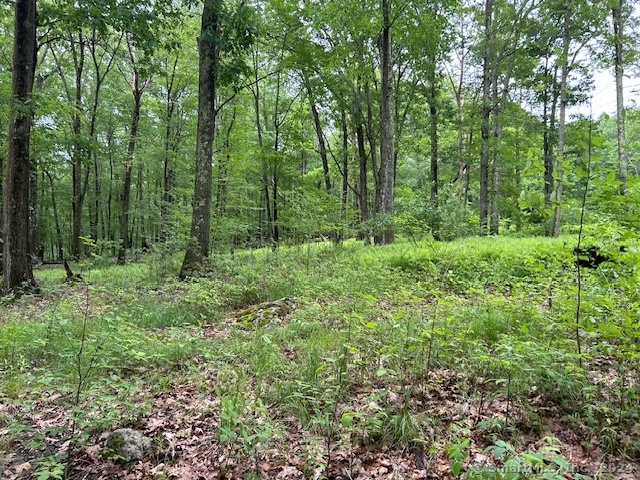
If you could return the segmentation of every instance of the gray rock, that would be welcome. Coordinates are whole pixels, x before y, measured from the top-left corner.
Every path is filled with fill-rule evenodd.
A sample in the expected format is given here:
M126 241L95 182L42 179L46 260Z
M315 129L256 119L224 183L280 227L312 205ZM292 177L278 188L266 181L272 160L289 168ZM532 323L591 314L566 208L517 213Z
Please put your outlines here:
M151 442L149 438L144 436L137 431L129 428L124 428L113 431L107 438L104 451L104 457L114 459L119 463L127 463L142 460L149 449Z
M296 309L295 298L284 297L284 298L270 302L264 302L244 309L238 312L236 316L239 324L246 326L264 326L277 320L285 317Z

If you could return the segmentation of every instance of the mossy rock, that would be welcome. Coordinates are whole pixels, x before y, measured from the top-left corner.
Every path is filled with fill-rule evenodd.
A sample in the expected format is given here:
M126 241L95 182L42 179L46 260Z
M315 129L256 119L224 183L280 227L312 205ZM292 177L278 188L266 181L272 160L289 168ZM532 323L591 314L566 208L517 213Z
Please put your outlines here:
M142 460L151 446L151 440L147 437L143 436L140 432L129 428L124 428L113 431L107 438L105 447L102 454L106 458L112 459L119 463L127 464L131 462Z
M238 323L247 327L252 326L258 327L273 323L285 317L296 308L295 299L287 297L269 302L264 302L244 309L237 313L237 317Z

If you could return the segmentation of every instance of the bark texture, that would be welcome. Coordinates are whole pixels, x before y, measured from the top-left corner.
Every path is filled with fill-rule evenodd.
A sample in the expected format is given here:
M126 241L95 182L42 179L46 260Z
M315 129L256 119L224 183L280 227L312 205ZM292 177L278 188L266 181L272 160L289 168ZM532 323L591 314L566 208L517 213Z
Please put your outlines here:
M217 81L217 72L219 57L219 46L216 40L219 36L220 28L220 17L222 6L222 0L205 0L203 9L201 31L198 41L199 57L199 89L195 176L194 193L190 239L179 276L184 279L200 267L209 254L210 248L209 240L211 227L212 160L216 113L216 105L215 101Z
M15 0L14 44L12 82L12 97L4 196L3 279L3 291L18 291L36 286L31 265L29 242L29 216L30 134L33 115L31 97L33 88L36 51L36 0Z
M393 102L393 87L391 49L391 20L389 0L381 0L383 23L380 44L381 74L381 89L380 116L381 122L379 188L376 192L376 213L388 216L394 215L394 189L395 173L394 120L392 108ZM381 232L377 232L375 239L375 244L389 244L394 242L394 233L390 218L386 218Z

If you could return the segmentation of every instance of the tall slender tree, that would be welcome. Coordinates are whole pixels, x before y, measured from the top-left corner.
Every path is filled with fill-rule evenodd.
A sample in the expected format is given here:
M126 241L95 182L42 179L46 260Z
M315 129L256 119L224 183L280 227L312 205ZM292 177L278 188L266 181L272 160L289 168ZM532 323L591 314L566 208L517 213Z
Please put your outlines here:
M380 138L380 167L379 171L380 187L377 191L378 195L375 202L376 213L392 216L394 212L395 163L394 128L393 103L393 89L391 43L391 31L393 19L391 12L390 0L381 0L382 28L380 42L381 93L380 112L381 129ZM375 235L375 244L389 244L394 242L394 232L391 223L387 219L383 230Z
M127 80L133 96L133 103L131 123L129 133L129 140L127 149L123 189L122 214L120 224L120 246L118 254L118 264L123 265L126 260L126 253L129 247L129 216L131 191L132 169L137 140L140 117L142 96L152 80L152 76L143 74L140 70L140 65L137 59L135 50L128 35L127 43L130 62L132 70L132 76L131 81Z
M31 99L34 81L36 56L36 0L16 0L15 5L14 30L14 46L12 66L12 93L7 162L5 178L4 201L3 274L3 290L8 291L18 291L26 287L31 288L36 287L31 264L29 241L29 211L30 137L33 115L32 103Z
M200 267L209 254L209 241L211 225L212 158L216 111L216 91L218 83L218 77L220 50L220 39L222 8L222 0L205 0L203 8L201 30L198 40L199 62L198 119L196 145L194 194L190 238L180 272L180 278L184 279Z
M489 177L490 143L490 120L492 108L491 101L491 91L492 69L493 63L491 41L492 43L493 18L494 0L485 0L484 14L483 51L482 61L483 65L482 88L482 115L481 132L482 142L480 162L480 177L479 210L480 235L486 235L488 231L489 213Z
M616 91L616 98L617 108L616 112L617 126L618 179L620 183L620 195L626 195L628 188L627 184L628 176L628 155L626 143L626 133L625 129L626 125L623 84L624 72L623 54L624 36L624 19L623 14L624 0L615 0L612 10L613 29L614 39L614 67Z

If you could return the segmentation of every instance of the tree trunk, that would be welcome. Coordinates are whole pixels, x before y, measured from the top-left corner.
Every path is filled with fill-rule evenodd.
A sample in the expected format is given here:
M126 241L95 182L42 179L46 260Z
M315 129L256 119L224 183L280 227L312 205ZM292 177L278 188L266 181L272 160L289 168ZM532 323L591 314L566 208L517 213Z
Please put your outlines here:
M260 102L261 102L259 76L259 60L257 46L252 50L253 63L254 83L252 89L258 146L261 156L263 164L262 166L260 200L261 208L258 209L258 239L260 245L264 245L266 241L272 239L271 218L271 209L269 199L269 178L268 167L262 155L264 146L263 142L261 113Z
M115 132L111 124L107 133L107 148L109 160L109 188L106 202L103 206L103 220L105 223L104 227L107 234L106 238L113 241L112 244L111 251L115 254L115 232L112 232L112 202L113 196L114 174L113 148L114 144L114 138Z
M82 93L84 65L85 59L85 41L81 32L79 32L77 43L69 33L69 40L73 47L72 49L75 73L75 93L73 97L74 107L71 115L72 131L74 136L73 155L72 161L73 165L73 187L72 211L73 217L72 224L71 255L75 258L80 257L81 251L82 219L82 211L86 190L86 182L83 182L83 148L81 144L81 132L82 124L80 111L82 111ZM88 166L87 171L86 177L88 177ZM79 50L75 49L76 44ZM60 76L65 76L62 72Z
M346 216L348 197L349 182L348 161L348 128L346 111L343 107L341 111L342 137L342 194L341 196L342 200L343 212Z
M626 147L624 99L623 90L623 48L624 34L622 13L623 7L623 0L617 0L617 4L612 9L614 36L614 61L616 92L617 108L617 142L618 164L618 179L620 183L620 195L627 195L628 162L628 155Z
M493 154L491 188L491 195L490 212L491 216L489 224L489 233L492 235L498 235L500 232L500 170L500 144L502 137L502 127L497 123L494 126L494 135L496 142ZM495 122L500 122L499 114L498 113L495 118Z
M31 264L29 242L29 217L30 133L33 115L31 97L33 88L36 53L36 0L15 0L14 45L12 69L12 90L7 161L5 179L4 199L3 266L3 290L16 292L36 287Z
M553 160L551 142L550 138L551 134L549 124L549 115L550 99L552 95L551 91L553 87L548 65L545 65L545 85L543 93L543 147L544 169L544 208L550 208L552 203L551 198L553 190ZM547 64L549 60L547 56L545 60Z
M40 230L38 210L38 170L36 162L31 161L30 170L30 179L29 186L30 190L29 199L29 209L30 215L29 220L30 242L30 254L34 260L35 259L43 260L42 255L43 252L40 239Z
M56 260L61 262L64 258L63 245L62 233L60 225L59 217L55 192L52 175L48 171L44 171L48 178L51 190L51 195L52 207L54 218L55 227L56 233L57 255Z
M437 99L437 90L435 74L435 65L433 65L430 74L429 98L430 122L429 126L430 142L430 182L431 186L430 195L431 202L434 208L438 208L438 134Z
M394 131L394 120L392 108L393 102L393 90L391 44L391 16L389 0L381 0L382 17L383 17L380 45L381 77L381 98L380 113L381 117L380 156L380 168L379 179L380 183L379 200L375 203L378 207L377 213L386 216L383 229L375 235L375 244L390 244L394 242L394 233L391 218L394 212L394 183L395 173L394 166L395 162Z
M117 261L118 265L125 265L127 252L130 247L129 222L133 158L135 153L140 116L141 106L141 99L147 87L151 81L151 77L147 77L141 85L136 63L135 53L129 39L127 39L130 59L133 70L133 77L130 85L134 99L129 139L127 150L124 176L122 210L120 225L120 245Z
M209 254L210 248L209 241L211 226L212 161L216 114L216 105L215 101L217 81L217 73L219 57L220 16L222 7L222 0L205 0L202 15L201 33L198 40L199 56L199 78L198 117L196 145L196 161L192 220L190 232L190 239L180 272L180 278L184 279L200 267Z
M231 134L235 123L237 112L235 105L234 106L231 119L227 128L224 143L225 156L218 161L218 172L217 179L215 216L218 218L222 218L226 214L227 202L228 178L228 170L231 163Z
M559 93L556 87L557 67L554 67L553 71L547 70L546 75L548 84L545 88L543 102L544 102L543 121L543 145L544 167L544 197L545 219L545 232L547 236L552 236L553 232L553 218L548 212L553 212L553 199L555 188L554 167L554 155L553 148L557 141L556 128L556 113Z
M365 222L369 219L368 202L368 176L367 167L368 161L365 147L364 118L362 110L360 85L358 84L354 101L354 118L356 126L356 136L358 151L359 165L358 194L360 213L360 218L361 222Z
M374 123L374 114L370 88L367 82L364 86L364 92L367 104L366 132L369 145L369 150L371 158L371 165L373 174L374 190L374 212L378 212L379 208L378 202L380 197L379 189L380 189L379 173L377 157L376 133Z
M129 224L129 215L131 188L132 174L133 157L135 150L136 137L139 122L140 104L140 98L134 92L134 109L132 115L132 119L130 133L130 137L128 145L124 177L122 203L122 210L120 222L120 244L117 261L118 265L124 265L126 260L126 253L129 247L129 234L128 230Z
M564 162L565 139L566 119L566 109L568 97L567 92L567 85L569 70L569 50L571 38L570 35L570 26L571 12L569 0L565 0L564 4L563 27L563 43L562 56L563 62L561 68L560 93L559 118L558 127L558 140L556 170L557 174L555 184L555 204L552 233L552 237L558 237L560 233L561 227L562 198L563 190Z
M493 0L485 0L485 11L483 63L482 98L482 108L481 131L482 142L481 147L480 170L479 213L479 233L482 237L487 234L488 230L489 198L489 171L490 149L490 120L492 108L491 103L491 81L492 77L491 73L493 66L490 41L491 43L492 35Z
M167 77L166 90L167 88L165 112L165 122L163 168L161 213L162 222L160 232L160 240L162 243L166 242L169 234L170 213L169 209L174 200L172 192L175 180L175 172L173 164L173 154L177 145L177 141L173 141L174 129L172 124L177 102L174 96L174 85L179 57L176 54L171 72Z
M464 52L464 43L462 44L463 54L459 55L460 69L456 82L451 74L449 77L454 93L456 108L457 137L458 143L457 147L458 159L458 173L457 198L458 202L462 202L465 195L465 186L467 185L468 165L466 161L465 148L464 119L464 78L466 54ZM464 204L466 207L466 198Z
M302 74L303 80L307 93L310 105L314 123L323 169L324 180L327 193L331 192L331 182L329 174L329 166L325 141L318 110L314 100L310 82L307 75L303 69Z

